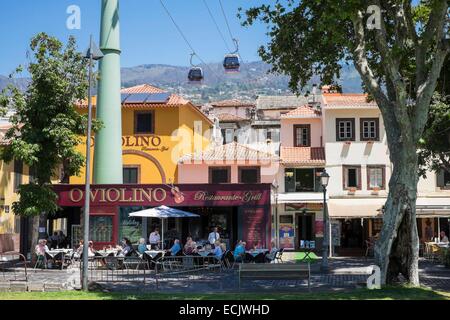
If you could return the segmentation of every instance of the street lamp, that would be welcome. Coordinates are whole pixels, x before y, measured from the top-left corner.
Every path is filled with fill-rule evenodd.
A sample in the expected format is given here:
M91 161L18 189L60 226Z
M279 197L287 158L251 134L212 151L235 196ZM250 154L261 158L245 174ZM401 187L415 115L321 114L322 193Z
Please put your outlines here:
M89 47L84 58L89 59L89 72L88 79L89 83L88 96L88 120L86 142L86 157L85 180L85 194L84 217L84 234L83 255L82 286L83 290L88 291L88 258L89 236L89 223L90 201L90 177L91 141L92 113L92 99L91 95L93 71L93 61L97 61L103 58L103 55L94 42L91 34Z
M328 226L329 222L326 203L326 192L330 177L325 168L320 177L321 184L323 189L323 235L322 254L322 258L321 271L328 271L329 268L328 263L328 249L330 236Z

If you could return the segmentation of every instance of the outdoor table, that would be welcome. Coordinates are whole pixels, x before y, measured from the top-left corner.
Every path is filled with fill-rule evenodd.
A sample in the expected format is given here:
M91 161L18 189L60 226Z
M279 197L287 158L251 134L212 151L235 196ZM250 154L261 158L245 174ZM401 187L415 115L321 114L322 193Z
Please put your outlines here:
M62 253L62 257L61 261L62 261L61 265L61 269L63 269L64 265L65 257L73 252L73 250L71 249L55 249L47 251L47 253L53 260L56 256L57 255Z
M313 254L314 248L300 248L299 252L301 252L305 254L304 257L303 257L298 261L303 261L307 259L312 259L312 257L310 255L312 252Z
M145 251L145 255L146 254L152 258L152 259L158 255L156 254L162 253L164 256L165 251L161 250L148 250L150 251Z
M249 250L245 252L248 253L255 257L259 254L262 253L268 252L270 250L266 249L257 249L253 250Z
M118 250L99 250L96 252L103 256L104 257L105 257L111 254L112 252L116 257Z
M197 252L200 256L205 257L209 255L210 253L214 253L214 251L212 250L202 250Z

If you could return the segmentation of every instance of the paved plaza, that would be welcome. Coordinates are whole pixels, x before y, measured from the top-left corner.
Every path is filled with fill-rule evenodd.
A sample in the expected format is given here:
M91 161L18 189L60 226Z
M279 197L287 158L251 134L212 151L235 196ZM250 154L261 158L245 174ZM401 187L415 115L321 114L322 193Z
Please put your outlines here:
M142 270L132 273L117 279L121 281L96 281L100 284L99 288L109 291L150 292L160 291L165 292L194 292L198 293L231 292L241 291L246 292L259 292L263 291L282 292L308 291L307 280L243 280L239 289L238 269L219 272L216 271L160 277L157 284L153 271L147 272L145 284L143 282ZM373 264L373 260L361 258L341 258L330 259L330 270L327 274L320 271L320 259L311 265L311 291L346 291L357 288L364 287L370 271L369 266ZM28 269L28 281L25 282L23 269L17 269L13 272L0 272L0 291L46 291L75 290L80 288L80 270L76 267L60 270L39 270ZM450 292L450 269L436 263L421 259L419 264L420 270L421 284L432 289ZM287 254L285 263L292 263L293 255ZM132 277L132 281L128 280Z

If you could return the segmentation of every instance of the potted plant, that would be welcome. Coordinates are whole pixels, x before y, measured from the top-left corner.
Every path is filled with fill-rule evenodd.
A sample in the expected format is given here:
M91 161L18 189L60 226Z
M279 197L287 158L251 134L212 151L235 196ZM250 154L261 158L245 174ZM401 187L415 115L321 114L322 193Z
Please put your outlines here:
M348 194L355 194L356 190L356 187L349 187L348 190Z
M374 186L372 189L372 194L378 194L380 190L380 187L378 186Z

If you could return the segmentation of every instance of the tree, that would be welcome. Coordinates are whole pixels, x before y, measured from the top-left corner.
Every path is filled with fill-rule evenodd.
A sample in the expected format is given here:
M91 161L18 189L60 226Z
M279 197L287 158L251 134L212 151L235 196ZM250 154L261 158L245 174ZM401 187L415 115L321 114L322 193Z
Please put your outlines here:
M385 124L387 139L393 170L389 185L389 192L383 217L383 227L375 249L376 262L381 268L382 283L392 283L401 273L410 284L419 285L418 266L419 242L416 221L416 200L418 176L418 164L417 147L427 121L430 102L444 61L449 51L449 40L445 41L446 21L448 14L448 2L443 0L424 0L415 6L408 0L381 0L367 1L361 0L325 1L307 0L278 0L272 5L264 5L246 9L243 25L248 26L258 21L268 24L269 43L258 50L262 59L273 65L272 71L290 75L290 88L298 93L313 75L319 75L323 84L334 83L343 65L353 63L362 79L364 88L378 104Z
M18 192L20 199L11 206L15 214L33 218L32 243L36 244L39 236L38 230L39 224L46 220L46 215L55 213L58 209L57 202L57 196L51 186L53 177L57 177L62 166L65 175L77 175L84 164L84 156L75 149L82 141L87 122L86 118L78 113L75 108L75 103L87 97L88 83L86 73L88 61L76 50L75 38L70 37L65 48L59 40L44 33L39 33L30 42L31 56L27 69L31 77L31 82L24 93L11 84L0 93L0 105L4 113L8 108L16 111L10 120L13 126L7 132L5 136L9 143L2 151L1 157L4 161L8 162L14 159L21 161L33 169L34 178L29 184L20 186Z

